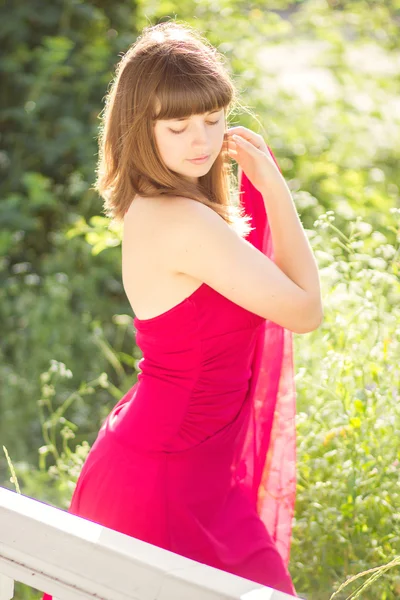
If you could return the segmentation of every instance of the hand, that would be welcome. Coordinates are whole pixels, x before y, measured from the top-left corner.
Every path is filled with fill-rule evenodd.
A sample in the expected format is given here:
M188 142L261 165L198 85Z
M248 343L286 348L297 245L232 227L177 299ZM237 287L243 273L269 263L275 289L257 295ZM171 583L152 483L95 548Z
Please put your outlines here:
M231 158L235 160L257 190L261 192L266 189L271 178L279 174L281 178L279 169L276 165L262 136L243 126L239 126L228 129L225 134L223 147L228 153ZM240 136L236 142L234 135Z

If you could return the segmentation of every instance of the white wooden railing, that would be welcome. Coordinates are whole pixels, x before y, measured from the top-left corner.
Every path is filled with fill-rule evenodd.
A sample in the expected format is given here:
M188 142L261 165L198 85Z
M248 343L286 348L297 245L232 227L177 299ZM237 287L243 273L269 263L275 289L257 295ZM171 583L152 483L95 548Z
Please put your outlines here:
M60 600L82 600L87 599L118 600L288 600L294 597L202 564L73 515L30 498L0 487L0 600L11 600L14 595L14 581L22 582L40 591L45 591Z

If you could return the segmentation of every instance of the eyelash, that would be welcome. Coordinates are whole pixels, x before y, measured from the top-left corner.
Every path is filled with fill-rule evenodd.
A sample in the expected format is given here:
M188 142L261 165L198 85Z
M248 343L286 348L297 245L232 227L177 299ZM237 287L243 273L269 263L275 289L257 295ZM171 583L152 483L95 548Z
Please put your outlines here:
M184 132L185 130L180 131L176 131L169 128L169 131L172 133L176 134L180 134ZM219 123L219 119L215 122L208 122L209 125L215 125Z

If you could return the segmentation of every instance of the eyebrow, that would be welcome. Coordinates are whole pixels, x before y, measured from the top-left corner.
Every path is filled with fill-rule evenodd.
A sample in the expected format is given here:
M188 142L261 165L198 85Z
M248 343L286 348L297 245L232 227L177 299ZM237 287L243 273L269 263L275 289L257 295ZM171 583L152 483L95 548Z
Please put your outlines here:
M182 117L180 118L172 119L170 120L177 121L183 121L188 120L189 117ZM213 111L209 111L205 114L213 114L217 112L220 112L221 109L217 109Z

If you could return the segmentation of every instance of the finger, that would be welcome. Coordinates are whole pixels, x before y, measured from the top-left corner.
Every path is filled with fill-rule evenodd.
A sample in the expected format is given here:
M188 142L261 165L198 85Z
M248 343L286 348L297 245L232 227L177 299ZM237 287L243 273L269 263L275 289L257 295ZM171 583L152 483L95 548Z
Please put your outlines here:
M231 139L236 143L234 144L240 144L242 140L243 141L248 144L249 144L255 149L256 149L260 150L262 146L262 143L257 140L249 139L240 135L236 134L233 134Z
M231 159L237 160L238 154L237 152L233 150L229 150L226 154L227 157Z
M226 141L223 143L223 147L236 149L236 142L233 140L228 140L230 141Z
M224 143L222 151L230 158L236 160L237 160L237 145L233 142L229 142L229 144Z
M239 136L246 140L251 141L253 138L254 140L252 132L249 131L242 127L237 127L227 132L227 139L232 140L230 139L234 139L234 135Z
M248 151L257 151L258 149L252 142L242 137L235 134L232 137L235 142L239 148L242 148Z
M252 143L257 147L261 145L264 140L260 135L245 127L241 126L235 126L237 127L230 128L227 132L227 136L232 137L235 135L239 135Z
M237 150L237 146L235 141L231 140L228 142L224 142L222 147L223 151L230 152L236 152Z
M235 127L228 128L227 131L228 134L241 133L245 135L258 135L250 129L243 126L233 126Z
M253 137L254 133L246 128L241 126L237 126L237 127L230 128L226 133L227 139L231 139L234 134L240 135L245 138L247 139L251 139Z

